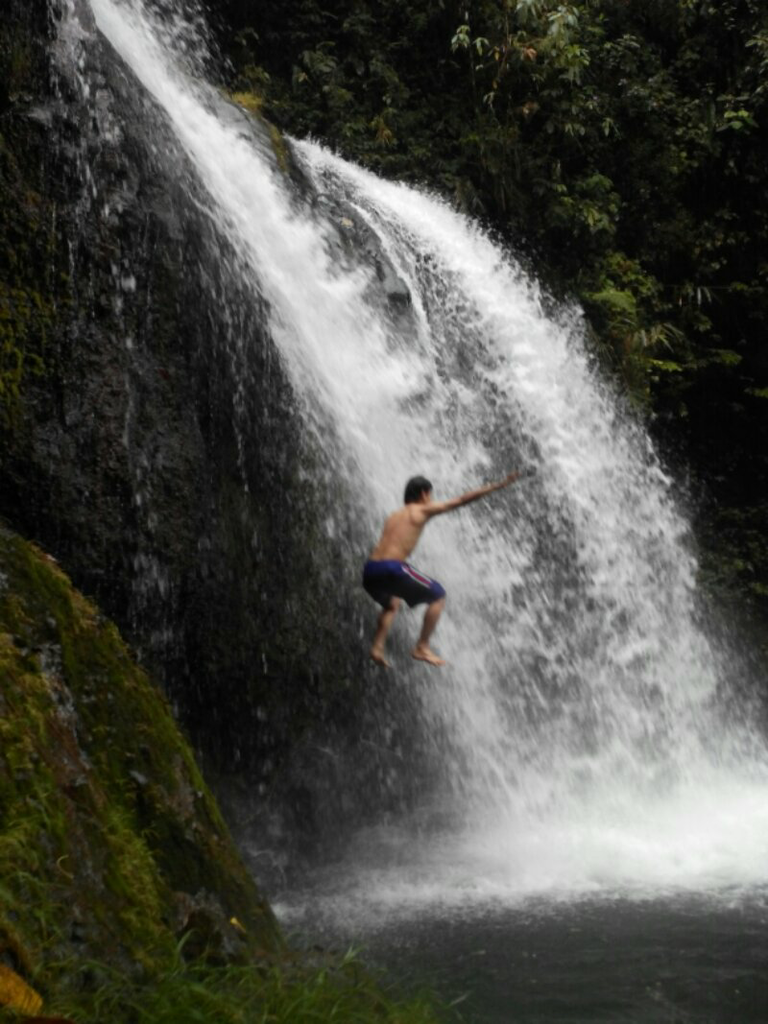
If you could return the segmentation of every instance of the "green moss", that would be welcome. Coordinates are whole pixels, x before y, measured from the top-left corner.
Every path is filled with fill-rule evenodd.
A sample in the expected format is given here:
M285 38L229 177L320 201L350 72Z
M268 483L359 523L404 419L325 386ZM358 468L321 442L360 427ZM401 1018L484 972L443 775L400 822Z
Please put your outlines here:
M14 34L12 26L6 25L0 31L0 75L5 93L3 98L10 108L0 126L0 306L0 426L7 428L15 424L25 385L31 377L42 373L49 353L51 337L55 332L56 312L69 303L67 275L61 271L64 264L57 229L58 219L55 199L46 193L46 161L40 158L37 148L46 145L45 128L26 117L14 116L16 104L32 91L35 76L46 72L34 62L42 56L33 52L40 40L19 32Z
M288 173L290 169L290 154L283 135L276 125L266 119L263 115L264 100L262 95L252 90L231 92L230 98L250 114L257 118L267 129L279 169L284 173Z
M281 944L274 921L245 869L166 702L131 659L114 626L74 589L52 560L7 531L0 529L0 806L2 825L0 832L0 950L28 980L43 991L60 989L68 973L60 967L74 955L97 957L103 964L142 978L157 977L172 965L185 917L178 910L204 896L233 950L279 949ZM245 927L246 938L227 920L235 916Z
M18 289L11 289L0 283L0 409L7 425L12 421L18 407L23 385L30 375L38 375L44 371L43 354L52 319L51 309L38 295Z
M290 168L288 150L283 136L279 129L273 124L269 123L268 125L271 142L280 170L287 174Z
M240 91L231 94L231 99L250 113L256 115L260 115L263 105L263 97L252 91Z
M29 189L4 137L0 135L0 274L0 413L6 427L11 424L17 412L23 387L29 376L41 374L54 320L56 298L52 280L53 217L38 195Z

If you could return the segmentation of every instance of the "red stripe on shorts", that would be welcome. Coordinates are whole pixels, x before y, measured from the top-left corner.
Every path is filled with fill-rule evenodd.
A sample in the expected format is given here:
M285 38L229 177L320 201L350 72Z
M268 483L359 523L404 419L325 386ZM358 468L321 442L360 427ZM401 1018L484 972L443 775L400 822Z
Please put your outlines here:
M417 582L428 588L432 585L433 581L429 578L420 573L408 564L404 562L403 568L406 573Z

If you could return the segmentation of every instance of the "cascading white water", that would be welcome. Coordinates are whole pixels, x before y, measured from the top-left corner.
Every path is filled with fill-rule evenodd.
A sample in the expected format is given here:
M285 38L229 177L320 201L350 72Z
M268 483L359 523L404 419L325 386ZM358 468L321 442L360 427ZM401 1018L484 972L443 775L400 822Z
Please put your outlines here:
M414 561L446 584L450 600L435 643L451 664L439 674L399 662L392 686L418 687L425 716L447 737L443 767L453 811L453 832L419 855L433 876L427 898L449 886L517 892L608 886L752 884L764 880L768 839L768 765L762 738L728 701L722 659L697 623L694 557L687 548L686 527L648 440L590 368L576 311L546 317L536 287L478 226L423 192L379 180L310 142L295 143L295 155L319 191L346 203L374 234L410 289L413 305L407 329L389 313L371 286L372 270L338 257L338 226L301 206L272 158L216 112L222 101L188 69L188 55L173 49L173 33L137 0L89 0L98 26L162 109L208 194L211 216L239 256L230 272L248 277L268 302L274 338L305 407L307 428L323 441L361 502L370 540L411 474L423 471L445 497L524 464L537 466L536 477L430 526ZM417 625L409 620L396 628L414 633Z

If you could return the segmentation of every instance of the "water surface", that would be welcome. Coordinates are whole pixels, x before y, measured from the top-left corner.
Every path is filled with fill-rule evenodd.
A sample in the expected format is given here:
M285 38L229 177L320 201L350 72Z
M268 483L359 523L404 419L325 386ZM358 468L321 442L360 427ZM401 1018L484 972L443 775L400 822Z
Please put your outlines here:
M529 898L514 906L492 903L422 909L416 914L381 915L372 907L365 934L360 934L362 903L355 912L314 892L301 913L297 905L279 908L289 929L300 924L304 936L338 946L363 945L366 959L409 990L427 985L444 1001L455 1002L462 1020L479 1024L759 1024L768 1020L768 889L707 895L678 893L641 899L618 896L582 897L569 902L559 899Z

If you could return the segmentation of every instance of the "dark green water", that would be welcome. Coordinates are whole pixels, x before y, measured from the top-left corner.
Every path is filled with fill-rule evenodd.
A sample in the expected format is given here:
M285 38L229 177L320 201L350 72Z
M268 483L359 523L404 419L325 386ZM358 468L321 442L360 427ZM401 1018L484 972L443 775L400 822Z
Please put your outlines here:
M768 895L764 891L714 899L692 896L639 900L614 899L582 900L571 904L531 901L516 907L484 906L427 910L410 917L404 907L392 918L373 916L368 934L360 934L360 905L349 919L342 911L313 922L310 907L302 926L326 942L363 945L366 958L408 989L428 985L445 1001L461 1000L456 1009L468 1024L764 1024L768 1021Z

